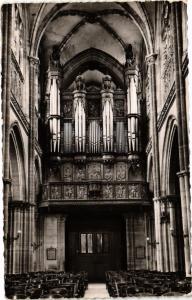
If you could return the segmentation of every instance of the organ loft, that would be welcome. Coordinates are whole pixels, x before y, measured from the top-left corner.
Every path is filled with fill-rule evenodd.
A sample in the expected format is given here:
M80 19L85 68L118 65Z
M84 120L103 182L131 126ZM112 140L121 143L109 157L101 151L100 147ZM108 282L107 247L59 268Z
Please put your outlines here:
M180 273L191 277L190 234L189 145L188 134L188 53L186 24L188 7L183 3L170 3L166 1L153 2L97 3L33 3L2 5L2 29L3 35L2 64L3 153L5 274L9 275L42 272L87 272L89 282L104 282L106 273L111 270L138 271L165 273Z

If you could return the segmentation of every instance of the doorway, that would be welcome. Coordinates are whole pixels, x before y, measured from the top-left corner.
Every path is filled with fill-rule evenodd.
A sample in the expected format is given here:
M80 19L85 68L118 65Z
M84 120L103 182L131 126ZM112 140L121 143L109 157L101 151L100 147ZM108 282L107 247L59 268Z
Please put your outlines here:
M108 270L118 270L122 269L123 255L123 244L122 246L123 240L122 227L121 220L115 219L94 218L92 219L70 219L68 223L67 246L67 266L68 271L75 271L73 272L86 271L88 275L89 282L105 282L105 272Z

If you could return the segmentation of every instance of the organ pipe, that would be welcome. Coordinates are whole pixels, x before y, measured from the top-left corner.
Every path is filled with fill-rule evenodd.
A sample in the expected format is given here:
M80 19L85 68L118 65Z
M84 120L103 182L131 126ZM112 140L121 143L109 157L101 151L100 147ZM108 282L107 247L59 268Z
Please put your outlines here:
M50 149L51 153L56 153L60 151L60 141L61 137L60 128L60 97L59 80L59 76L58 72L50 72L48 75L47 85L46 90L46 97L49 101L48 100L49 107L47 107L47 110L48 114L47 114L49 122L50 142Z
M112 152L113 150L113 98L114 90L113 90L111 77L108 75L103 78L103 80L101 93L102 99L102 107L103 127L103 142L104 152Z
M138 71L136 67L126 70L127 93L127 108L128 128L128 152L131 154L140 152L139 151L139 120L140 108L138 98Z
M75 89L73 93L74 97L74 106L75 126L75 150L78 152L85 152L86 134L86 122L85 113L86 97L85 84L83 79L81 76L77 76L76 80L75 81Z

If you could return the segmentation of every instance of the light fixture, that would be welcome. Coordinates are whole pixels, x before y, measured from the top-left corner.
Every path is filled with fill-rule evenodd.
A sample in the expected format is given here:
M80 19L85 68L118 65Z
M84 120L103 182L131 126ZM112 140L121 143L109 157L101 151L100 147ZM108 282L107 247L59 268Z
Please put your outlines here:
M17 234L14 238L14 236L10 236L9 232L5 238L4 236L4 240L7 241L8 244L10 244L19 239L20 236L22 232L23 231L19 230L18 229Z

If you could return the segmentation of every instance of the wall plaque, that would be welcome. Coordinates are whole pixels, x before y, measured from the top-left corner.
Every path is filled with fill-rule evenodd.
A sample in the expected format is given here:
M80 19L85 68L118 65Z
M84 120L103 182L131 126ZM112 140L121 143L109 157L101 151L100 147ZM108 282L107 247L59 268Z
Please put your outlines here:
M46 249L47 256L47 260L56 260L56 248L51 247Z

